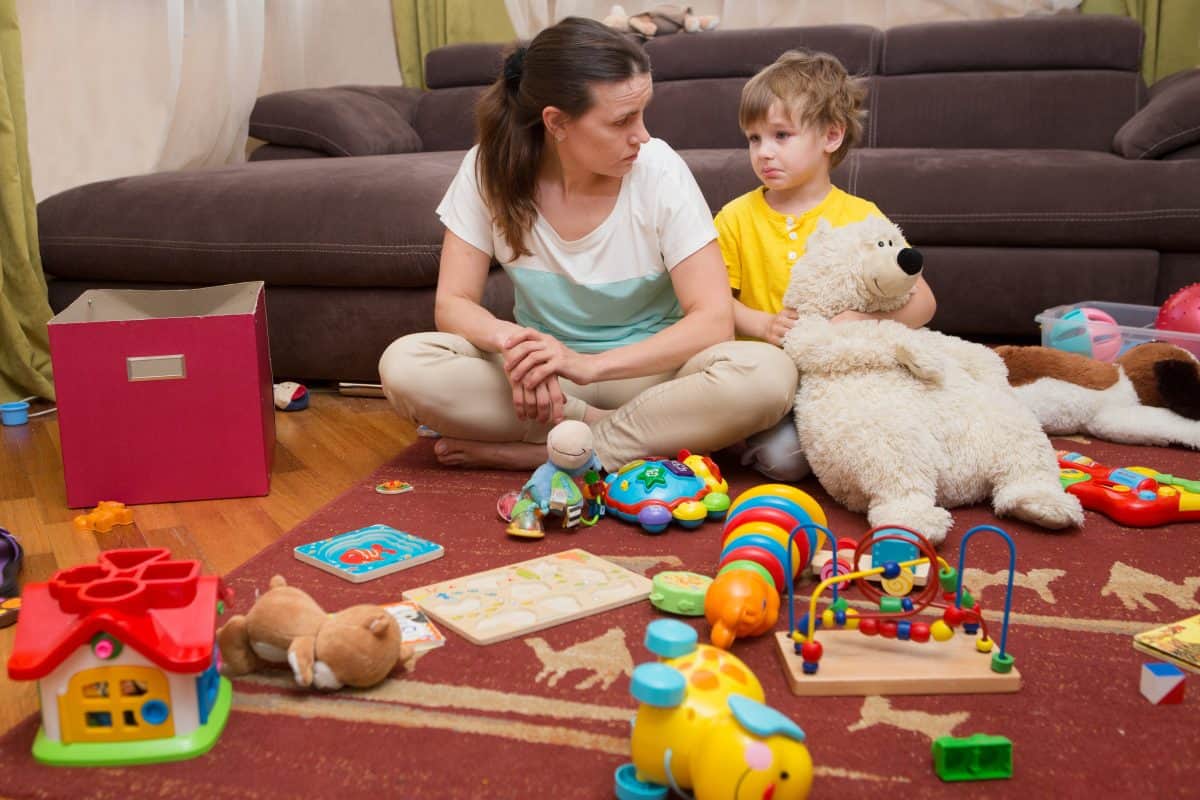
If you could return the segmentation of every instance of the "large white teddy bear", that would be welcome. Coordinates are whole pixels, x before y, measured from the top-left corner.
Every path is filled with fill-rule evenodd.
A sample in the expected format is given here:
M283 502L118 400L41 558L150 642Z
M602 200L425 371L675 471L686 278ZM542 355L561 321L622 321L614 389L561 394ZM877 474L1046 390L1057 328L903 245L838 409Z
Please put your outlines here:
M834 499L854 512L866 512L871 525L902 525L919 531L935 545L943 541L953 521L947 509L991 498L996 515L1017 517L1053 530L1083 523L1079 500L1062 490L1055 452L1031 411L1020 403L1008 383L1005 363L989 348L924 329L913 330L895 321L850 321L834 325L827 320L845 310L867 312L896 310L906 303L921 271L921 254L906 243L898 226L875 216L863 221L834 228L822 219L808 241L805 255L794 265L783 305L799 312L799 320L782 343L801 373L794 415L801 444L816 476Z

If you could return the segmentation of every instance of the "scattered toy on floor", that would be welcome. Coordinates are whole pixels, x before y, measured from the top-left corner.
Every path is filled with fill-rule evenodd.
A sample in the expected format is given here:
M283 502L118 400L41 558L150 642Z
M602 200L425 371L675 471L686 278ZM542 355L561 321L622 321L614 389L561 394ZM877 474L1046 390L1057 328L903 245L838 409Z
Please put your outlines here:
M1186 683L1186 676L1183 670L1172 664L1160 662L1144 663L1141 670L1140 693L1153 705L1182 704Z
M232 686L218 674L213 622L229 595L217 576L202 575L200 561L173 560L166 548L112 549L99 554L97 562L59 570L48 582L26 584L22 597L24 604L8 664L8 675L15 680L38 680L42 688L41 728L33 743L33 757L41 763L74 766L110 766L166 762L201 755L216 745L232 706Z
M942 781L973 781L1011 778L1013 770L1012 741L1005 737L979 733L966 737L945 736L935 739L932 744L932 754L936 773Z
M672 521L687 529L694 529L707 520L723 520L729 505L728 486L715 462L707 456L696 455L682 449L678 459L654 457L632 461L606 476L605 511L625 521L638 524L649 533L662 533Z
M92 511L76 516L73 520L73 525L75 529L82 532L89 531L99 533L105 533L111 530L114 526L133 524L133 510L118 501L101 501Z
M0 628L7 627L17 622L22 601L19 596L18 576L22 568L24 556L23 549L18 539L4 528L0 528Z
M717 576L705 596L704 611L711 628L712 645L728 650L738 637L757 636L770 631L777 621L781 594L789 590L795 577L808 567L813 553L820 549L826 538L826 517L819 505L805 492L786 484L763 484L741 493L730 507L724 526Z
M662 660L638 665L634 670L629 691L640 704L631 733L631 762L617 768L614 777L617 800L640 800L666 797L669 791L698 800L741 797L799 800L808 796L813 780L813 767L802 730L786 716L766 705L761 684L746 664L728 652L698 643L695 630L678 620L661 619L653 622L646 628L645 646Z
M273 385L273 395L275 407L281 411L290 412L306 409L309 404L308 390L301 384L294 382L284 382Z
M523 487L515 504L498 513L507 513L511 521L506 533L521 538L540 538L545 535L540 519L552 513L562 517L562 527L569 528L582 524L595 524L599 515L585 516L585 507L590 505L579 485L588 473L597 473L603 468L593 450L591 427L580 421L568 420L558 424L548 432L546 444L549 460L538 467Z
M1060 479L1065 490L1077 496L1086 509L1099 511L1124 526L1149 527L1181 522L1200 521L1200 481L1184 479L1141 466L1114 468L1097 462L1077 452L1059 451Z
M784 339L783 348L803 374L795 405L795 420L801 444L816 477L835 500L854 512L866 512L871 526L900 525L919 531L935 545L943 540L953 520L948 509L990 498L996 514L1016 517L1051 530L1081 525L1084 516L1076 498L1062 493L1054 451L1037 420L1009 387L1004 364L991 348L924 329L913 329L893 320L868 320L831 323L829 319L846 310L868 313L900 309L908 300L922 269L922 254L907 245L899 228L880 217L871 218L835 228L821 219L793 269L783 305L798 312L799 320Z
M1020 689L1020 674L1014 669L1014 657L1006 650L1016 559L1015 543L1004 530L985 524L968 529L961 542L957 571L936 553L927 539L916 532L891 526L869 531L854 552L852 571L844 575L837 568L811 592L806 611L797 621L794 594L790 587L786 598L789 617L788 632L776 634L787 678L794 693L803 696L1014 692ZM980 532L992 532L1004 539L1009 551L1008 580L998 641L994 639L980 603L966 591L962 583L969 542ZM893 581L919 563L938 564L938 583L930 582L914 597L885 596L867 580L874 573ZM858 559L881 543L892 539L906 547L915 542L920 559L877 563L869 570L862 569ZM877 605L878 611L860 611L851 607L839 588L850 580L868 602ZM942 610L941 618L931 624L917 619L916 615L929 608ZM829 604L818 614L818 601L827 590L832 592ZM933 640L938 646L914 648ZM990 670L982 656L990 654ZM960 625L965 636L955 636Z
M332 614L325 611L304 591L288 585L282 576L276 575L270 580L270 590L260 595L246 615L234 615L216 632L223 662L222 674L234 677L254 672L269 664L289 664L297 686L333 690L346 686L365 689L384 680L397 665L411 666L414 648L402 642L399 625L393 616L380 606L366 604L352 606Z
M1052 435L1086 434L1113 442L1162 446L1180 445L1200 450L1200 363L1188 351L1166 342L1148 342L1131 348L1111 363L1047 347L1000 346L996 350L1008 369L1008 379L1021 403L1032 411L1045 433Z
M375 491L381 494L390 495L400 494L412 491L414 487L410 484L402 480L395 479L381 482L375 486Z

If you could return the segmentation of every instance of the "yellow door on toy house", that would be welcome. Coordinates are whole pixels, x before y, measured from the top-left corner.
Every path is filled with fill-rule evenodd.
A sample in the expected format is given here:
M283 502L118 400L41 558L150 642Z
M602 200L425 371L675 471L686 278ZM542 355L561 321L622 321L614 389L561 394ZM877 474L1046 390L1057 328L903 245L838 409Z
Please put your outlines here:
M169 682L163 672L152 667L138 666L111 666L82 670L69 680L67 693L59 698L59 712L63 743L129 741L170 737L174 735Z

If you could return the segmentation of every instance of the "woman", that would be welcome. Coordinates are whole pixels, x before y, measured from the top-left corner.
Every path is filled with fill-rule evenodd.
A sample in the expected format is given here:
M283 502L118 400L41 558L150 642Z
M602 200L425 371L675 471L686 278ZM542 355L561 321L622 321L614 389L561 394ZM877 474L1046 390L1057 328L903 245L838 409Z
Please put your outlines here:
M394 342L381 357L380 371L385 393L400 413L441 433L434 449L443 464L531 469L546 461L546 431L562 419L582 420L592 427L596 454L607 471L643 455L675 455L681 447L701 452L721 448L776 423L790 408L796 388L796 369L781 350L759 342L734 342L730 294L710 212L683 159L646 131L642 115L653 94L648 57L634 41L592 20L568 17L507 56L502 73L476 107L479 144L468 153L437 211L445 227L435 311L439 332L409 335ZM492 257L502 265L514 283L516 324L499 320L480 304Z

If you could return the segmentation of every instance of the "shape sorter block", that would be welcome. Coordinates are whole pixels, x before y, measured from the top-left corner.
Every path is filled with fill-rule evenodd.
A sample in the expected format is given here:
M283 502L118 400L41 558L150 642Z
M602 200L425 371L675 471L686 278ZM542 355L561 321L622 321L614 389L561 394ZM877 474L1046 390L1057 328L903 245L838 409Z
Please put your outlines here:
M1141 673L1140 692L1147 700L1156 705L1177 704L1182 702L1185 686L1185 673L1173 664L1158 662L1143 664Z

